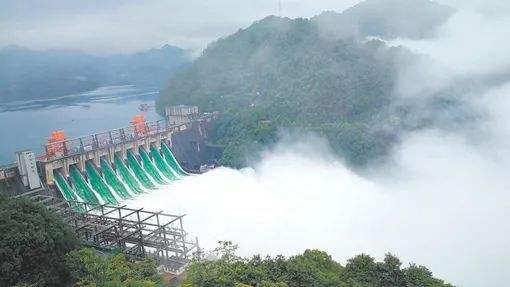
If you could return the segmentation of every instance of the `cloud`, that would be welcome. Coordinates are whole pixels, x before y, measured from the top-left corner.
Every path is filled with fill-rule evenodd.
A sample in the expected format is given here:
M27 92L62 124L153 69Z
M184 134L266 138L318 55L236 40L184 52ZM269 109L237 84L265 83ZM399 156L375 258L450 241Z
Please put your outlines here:
M325 250L342 262L354 255L364 252L381 258L385 252L392 252L407 262L414 262L428 266L440 277L463 286L501 286L506 279L502 275L510 262L510 251L506 246L510 239L510 227L505 223L510 213L506 175L509 165L486 155L484 146L473 145L461 137L433 130L411 134L395 152L395 162L367 176L360 176L349 170L342 161L329 153L326 144L314 138L307 138L290 145L286 143L265 154L262 160L251 168L240 170L219 168L205 174L184 179L163 189L136 199L128 205L188 214L185 220L186 229L199 237L202 247L212 249L218 240L231 240L240 245L242 255L263 254L294 255L310 247Z
M438 31L436 37L430 39L418 40L400 39L388 42L392 46L405 46L414 52L425 56L403 66L401 70L400 78L397 88L399 94L406 97L432 95L436 92L460 81L472 80L483 81L508 73L510 66L510 54L506 51L510 50L510 40L508 40L508 28L510 24L510 5L506 2L503 9L503 3L499 1L487 2L484 7L476 1L467 1L462 4L458 4L457 11ZM501 7L497 12L488 8Z
M307 248L324 249L340 261L363 252L382 258L385 252L392 252L407 262L414 262L430 267L435 275L460 286L504 286L506 268L510 263L510 227L507 223L510 213L510 198L508 178L510 162L510 78L505 76L509 66L507 31L509 4L504 2L456 1L443 1L460 9L439 31L433 39L414 41L403 39L396 42L424 55L418 60L402 67L398 84L402 97L432 97L449 87L462 84L455 95L462 104L469 105L477 116L476 121L457 125L455 129L445 130L438 126L405 135L393 153L392 160L382 167L372 167L366 175L354 173L330 153L326 143L316 138L305 137L297 141L285 141L273 150L269 151L251 168L240 170L218 168L206 174L187 178L163 189L136 199L131 205L188 214L185 222L188 230L197 235L205 248L213 248L217 240L232 240L240 245L242 254L296 254Z
M14 44L36 49L62 48L69 49L79 49L95 53L130 52L164 45L170 43L194 50L201 50L211 41L234 32L265 16L278 13L278 0L253 0L239 1L229 0L209 1L193 0L184 2L175 0L127 1L58 1L54 2L35 1L34 5L25 5L17 1L3 1L3 7L0 35L0 45ZM309 17L328 9L341 11L360 1L356 0L335 1L331 0L282 0L284 17Z
M485 116L475 131L454 133L433 129L410 133L395 150L392 162L371 171L368 175L362 176L349 170L340 159L332 155L326 142L316 137L285 139L275 148L265 153L260 161L251 168L240 170L219 168L203 175L186 178L163 189L136 199L129 205L186 214L186 228L200 239L203 248L212 249L218 240L232 240L240 245L242 255L263 254L297 254L308 248L318 248L328 252L341 262L364 251L380 258L387 252L392 252L408 263L414 262L428 266L437 276L460 286L502 286L506 283L505 271L510 261L510 250L506 247L510 239L510 227L506 222L510 214L510 198L507 172L510 168L510 130L507 125L510 113L510 83L491 90L475 99L479 112ZM472 138L469 134L477 134L480 138Z

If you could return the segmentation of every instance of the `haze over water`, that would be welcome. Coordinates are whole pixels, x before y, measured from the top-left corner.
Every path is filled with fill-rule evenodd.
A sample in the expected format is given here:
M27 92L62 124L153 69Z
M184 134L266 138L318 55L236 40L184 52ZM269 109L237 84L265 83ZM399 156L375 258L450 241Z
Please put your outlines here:
M0 104L0 131L1 136L0 151L0 164L7 164L15 161L14 153L19 150L32 149L39 155L42 151L42 145L46 142L51 131L64 129L68 138L73 138L94 133L98 133L111 129L128 126L133 115L144 114L148 121L157 120L161 117L154 111L154 101L158 93L156 89L139 88L132 86L111 86L99 88L93 91L62 97L56 99L28 101ZM151 106L150 110L142 113L139 109L140 104L147 104Z

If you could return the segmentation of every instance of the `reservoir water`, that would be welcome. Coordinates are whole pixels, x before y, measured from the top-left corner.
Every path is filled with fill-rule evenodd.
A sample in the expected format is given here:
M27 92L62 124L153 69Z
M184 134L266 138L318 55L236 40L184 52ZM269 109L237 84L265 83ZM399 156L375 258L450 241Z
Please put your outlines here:
M42 151L42 147L52 130L64 130L68 138L72 138L104 131L129 125L132 117L137 114L143 114L148 121L157 120L161 118L155 111L154 102L158 94L158 89L140 88L133 86L107 86L92 91L51 99L4 103L0 103L0 165L15 162L15 151L26 149L33 149L38 156ZM140 111L140 104L146 104L150 106L149 110L144 112Z

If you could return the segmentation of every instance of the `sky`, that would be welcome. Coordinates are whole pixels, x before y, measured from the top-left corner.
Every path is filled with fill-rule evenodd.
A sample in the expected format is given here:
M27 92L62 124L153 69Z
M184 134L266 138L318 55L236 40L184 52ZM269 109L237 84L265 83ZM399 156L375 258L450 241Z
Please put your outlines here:
M28 0L24 1L12 0L0 0L0 47L11 45L22 46L37 50L54 49L65 49L80 50L96 54L129 53L162 46L166 44L172 44L198 53L211 41L230 34L266 16L279 14L278 0L217 0L213 1L197 0L148 0L144 1L130 0ZM362 1L360 0L281 0L283 16L292 18L301 17L311 17L329 9L340 12ZM466 7L483 10L487 13L501 13L509 10L506 0L438 0L437 2L455 7Z
M234 32L265 16L278 14L278 0L217 0L213 1L197 0L149 0L145 1L129 0L92 0L88 1L74 0L54 0L50 1L34 0L21 1L15 0L0 0L0 46L17 45L39 50L50 49L75 49L97 54L114 53L127 53L172 44L194 51L200 51L211 41ZM311 17L325 10L341 11L356 4L359 0L282 0L282 15L289 17Z

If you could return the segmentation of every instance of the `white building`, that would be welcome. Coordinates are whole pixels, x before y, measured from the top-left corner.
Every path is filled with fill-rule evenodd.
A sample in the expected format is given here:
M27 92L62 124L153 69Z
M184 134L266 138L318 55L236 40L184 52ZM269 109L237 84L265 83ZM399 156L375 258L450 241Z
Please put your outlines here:
M19 174L21 178L23 184L31 190L36 189L41 187L41 182L37 170L35 155L33 151L29 150L20 151L16 152L16 157L18 166Z

